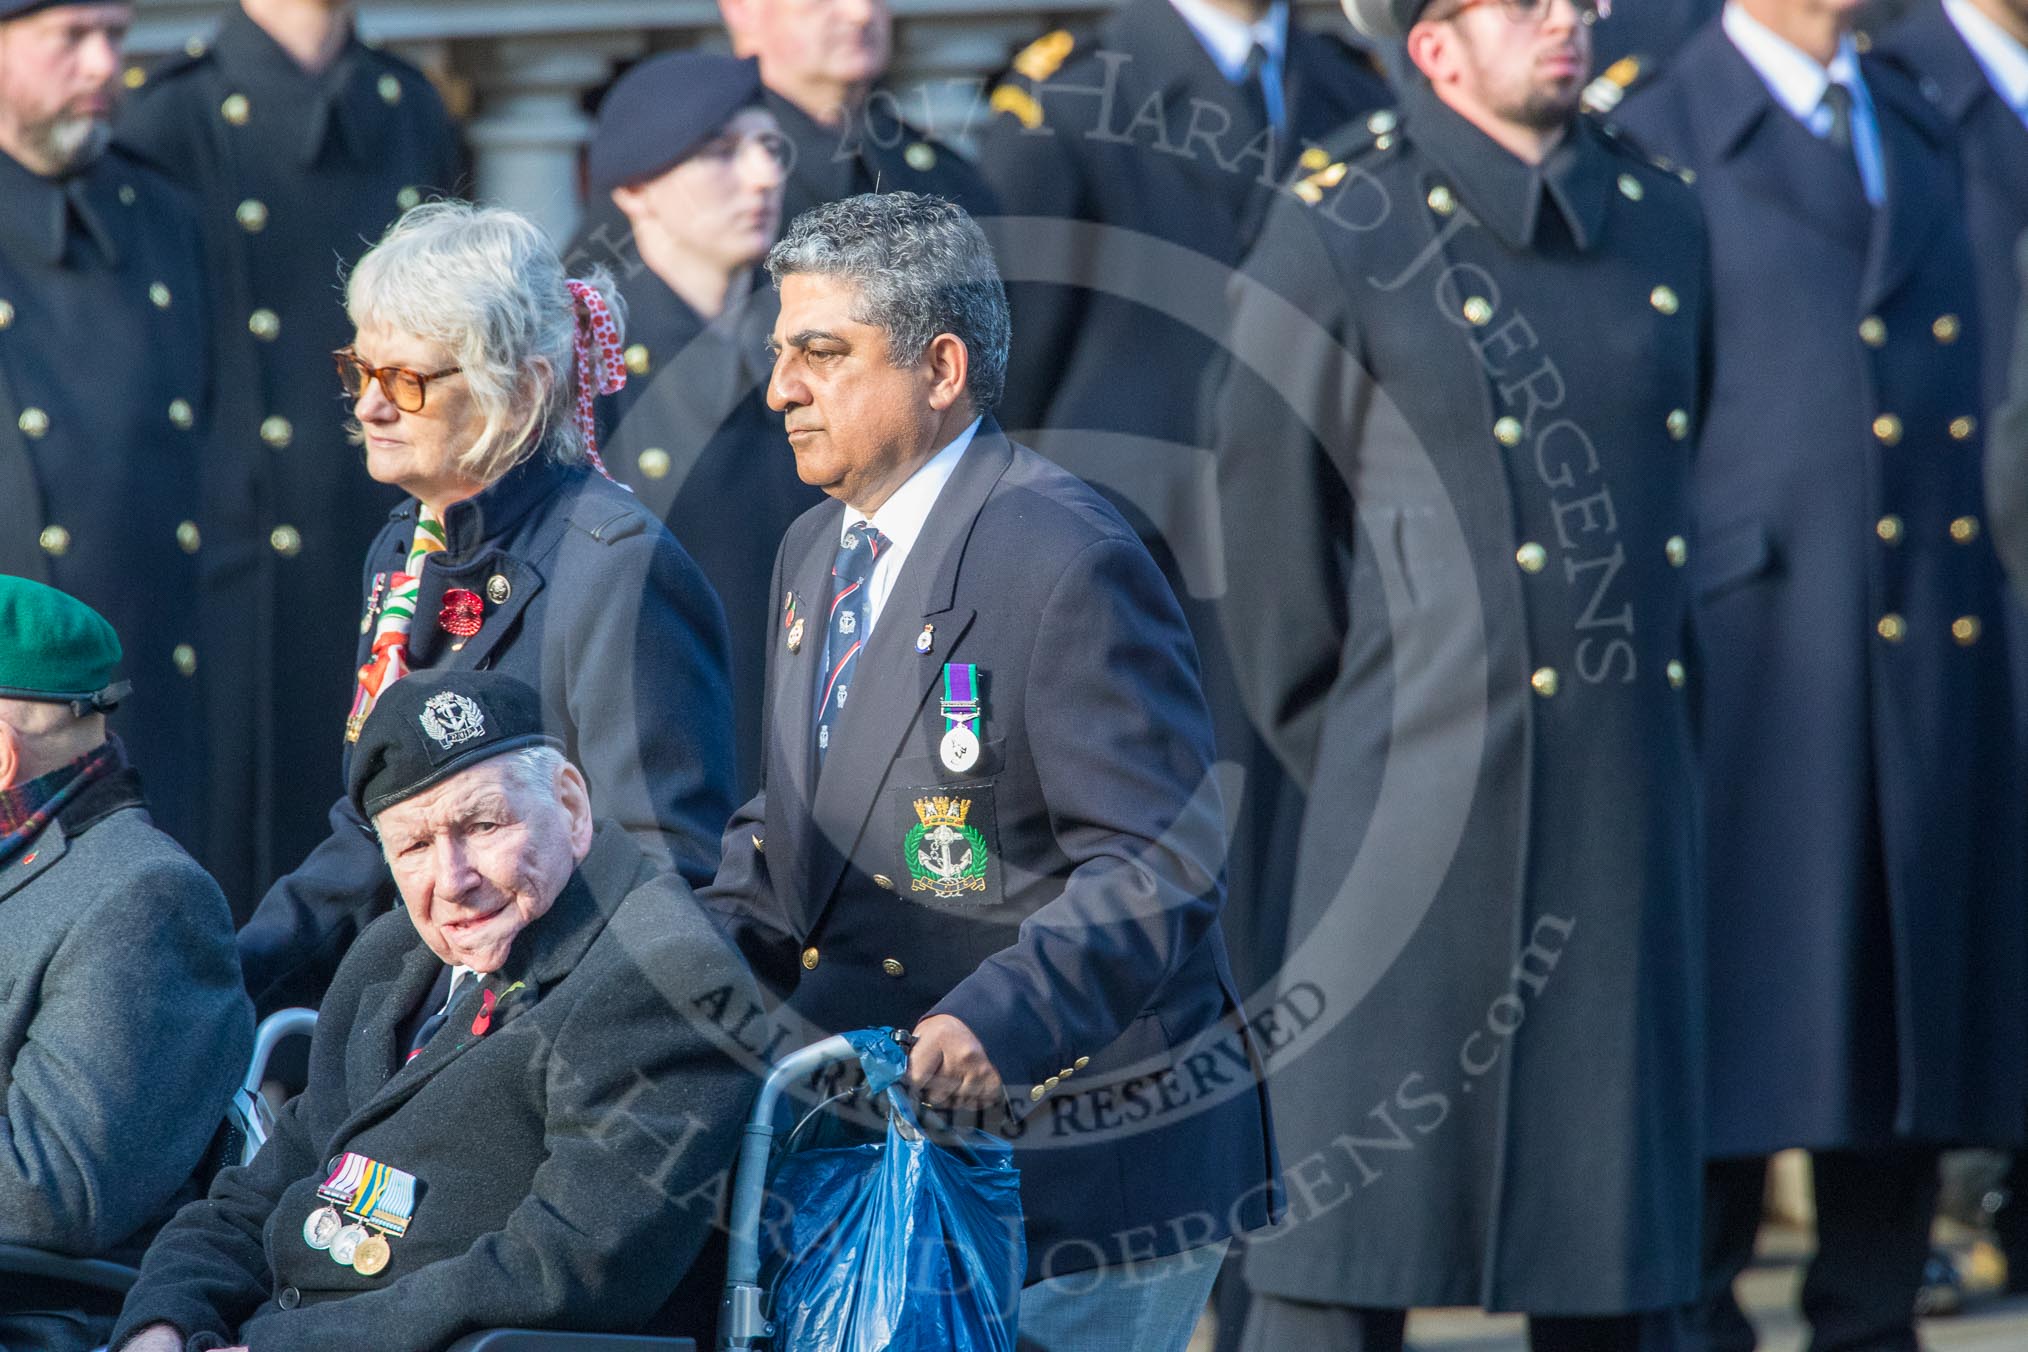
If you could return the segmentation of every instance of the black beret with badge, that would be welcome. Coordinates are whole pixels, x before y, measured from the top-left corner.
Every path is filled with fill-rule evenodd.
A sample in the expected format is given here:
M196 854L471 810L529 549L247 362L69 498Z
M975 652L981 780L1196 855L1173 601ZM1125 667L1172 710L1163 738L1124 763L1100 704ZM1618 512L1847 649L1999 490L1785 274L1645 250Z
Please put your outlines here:
M381 812L489 758L527 747L544 745L561 749L562 740L544 731L539 697L528 685L512 677L492 671L439 671L408 674L384 690L364 723L348 769L348 793L353 805L369 822Z
M652 179L686 159L743 108L762 102L762 86L757 60L693 52L677 52L654 56L635 65L609 91L600 107L587 165L589 191L596 199L617 187Z

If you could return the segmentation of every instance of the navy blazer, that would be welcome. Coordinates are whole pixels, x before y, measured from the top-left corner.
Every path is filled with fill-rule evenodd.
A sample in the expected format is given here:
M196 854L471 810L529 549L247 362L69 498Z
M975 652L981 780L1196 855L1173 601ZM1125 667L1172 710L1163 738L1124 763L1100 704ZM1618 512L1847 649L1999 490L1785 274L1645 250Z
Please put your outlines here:
M821 617L798 633L795 618L822 616L844 508L833 501L806 512L785 537L774 578L783 621L770 652L764 786L727 828L719 877L701 898L720 912L766 983L813 1036L876 1023L907 1028L933 1012L957 1016L977 1035L1022 1111L1017 1148L1028 1224L1030 1280L1197 1246L1265 1222L1273 1193L1269 1121L1254 1042L1241 1025L1220 929L1222 815L1194 649L1171 590L1125 522L1091 488L1005 436L989 418L964 454L905 563L866 648L820 777L813 759L815 680L822 659ZM939 762L941 674L950 662L975 664L983 697L982 756L970 773L954 774ZM908 834L933 819L964 822L986 864L976 884L945 898Z
M541 694L545 724L586 777L594 811L626 828L642 846L695 884L711 877L715 838L733 805L734 760L725 622L716 596L698 567L636 496L583 466L564 467L536 458L447 512L448 547L425 564L409 644L412 670L491 669L517 676ZM397 894L373 832L342 796L330 810L331 834L293 871L274 885L239 938L242 963L258 1012L318 1002L352 938L396 902ZM380 579L405 567L417 510L412 500L396 509L366 557L358 664L369 657ZM452 587L485 596L481 629L459 642L434 622Z

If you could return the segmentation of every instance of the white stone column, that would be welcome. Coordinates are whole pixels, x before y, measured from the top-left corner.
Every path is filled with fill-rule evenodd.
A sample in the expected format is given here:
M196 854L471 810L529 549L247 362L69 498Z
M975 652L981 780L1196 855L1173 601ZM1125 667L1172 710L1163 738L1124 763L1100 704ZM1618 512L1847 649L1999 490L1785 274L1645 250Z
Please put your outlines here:
M478 198L520 211L543 225L560 245L580 220L578 161L594 125L582 108L583 95L608 80L616 61L643 48L644 40L639 34L609 33L536 38L508 38L460 46L458 66L474 80L476 113L464 131L473 153Z

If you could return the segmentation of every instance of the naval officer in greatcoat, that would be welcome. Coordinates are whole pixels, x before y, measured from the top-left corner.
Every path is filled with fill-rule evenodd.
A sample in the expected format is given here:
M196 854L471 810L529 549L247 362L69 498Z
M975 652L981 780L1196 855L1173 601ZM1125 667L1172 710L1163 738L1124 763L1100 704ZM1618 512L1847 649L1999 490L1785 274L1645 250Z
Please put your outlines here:
M331 353L350 338L339 278L406 207L457 187L461 152L442 101L419 69L358 39L350 0L245 0L230 7L218 30L151 72L130 66L124 80L134 92L119 126L119 138L199 196L210 314L222 370L217 445L204 466L204 588L207 682L211 703L213 841L206 860L242 915L274 880L296 866L322 838L338 758L327 738L305 736L347 703L358 559L398 498L373 480L345 434L345 406L330 395Z
M1279 1050L1271 1074L1291 1195L1287 1227L1250 1243L1248 1346L1399 1352L1408 1307L1459 1304L1528 1313L1533 1348L1646 1349L1669 1337L1697 1290L1702 1022L1699 809L1690 727L1697 668L1688 640L1692 454L1699 423L1708 292L1703 229L1689 187L1579 110L1595 10L1588 0L1375 0L1352 9L1368 32L1407 34L1400 106L1346 131L1276 206L1238 284L1227 371L1213 404L1233 655L1262 725L1308 793L1283 986L1329 1016L1307 1048Z
M215 300L207 286L194 206L166 178L106 141L118 97L121 48L133 6L0 0L0 570L48 583L90 604L121 633L137 694L112 721L146 783L158 823L194 853L205 854L207 737L201 684L224 674L208 657L199 631L198 580L208 534L199 498L199 471L211 451L213 368L206 313Z
M1714 1352L1750 1349L1755 1335L1732 1296L1733 1277L1751 1260L1767 1154L1793 1146L1812 1150L1819 1247L1801 1293L1818 1347L1909 1349L1937 1187L1936 1150L1957 1142L2004 1146L2020 1138L2028 1079L2028 919L2021 908L2021 816L2001 580L1982 493L1979 298L1947 120L1913 80L1856 47L1853 4L1797 0L1732 0L1657 82L1627 99L1619 114L1645 143L1692 169L1708 223L1714 282L1712 395L1697 468L1696 618L1705 665L1699 744L1709 806L1710 1074L1706 1316Z

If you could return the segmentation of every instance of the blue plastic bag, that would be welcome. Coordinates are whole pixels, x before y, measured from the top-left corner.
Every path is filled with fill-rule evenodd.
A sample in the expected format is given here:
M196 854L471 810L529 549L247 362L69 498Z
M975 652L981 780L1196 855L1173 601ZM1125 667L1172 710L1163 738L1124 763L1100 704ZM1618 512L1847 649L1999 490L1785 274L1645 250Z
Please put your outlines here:
M885 1094L889 1117L884 1143L812 1150L786 1156L771 1186L774 1206L787 1213L770 1237L779 1250L771 1303L778 1352L1014 1352L1018 1301L1026 1260L1017 1170L1007 1141L979 1130L940 1131L941 1144L926 1135L905 1092L892 1085L907 1061L892 1040L876 1033L860 1049L869 1091Z

